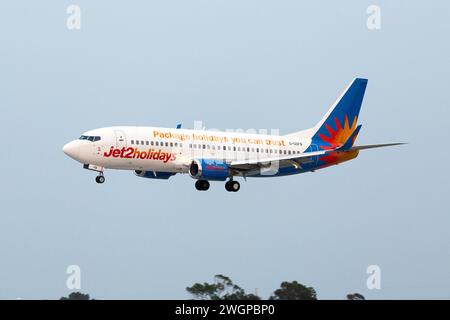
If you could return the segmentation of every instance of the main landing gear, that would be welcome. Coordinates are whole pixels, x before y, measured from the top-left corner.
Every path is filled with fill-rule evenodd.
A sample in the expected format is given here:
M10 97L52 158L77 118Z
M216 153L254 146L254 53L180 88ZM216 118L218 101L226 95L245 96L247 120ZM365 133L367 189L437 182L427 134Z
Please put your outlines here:
M99 184L103 184L105 182L105 178L103 174L103 172L101 172L95 179L95 181Z
M240 183L238 181L230 180L225 183L225 189L229 192L235 192L239 191L240 187Z
M225 189L230 192L236 192L240 190L240 183L237 181L231 180L231 179L225 183ZM197 180L195 183L195 188L200 191L205 191L209 189L210 185L209 181L205 180Z
M205 180L197 180L195 184L196 189L200 191L205 191L209 189L210 185L209 181Z

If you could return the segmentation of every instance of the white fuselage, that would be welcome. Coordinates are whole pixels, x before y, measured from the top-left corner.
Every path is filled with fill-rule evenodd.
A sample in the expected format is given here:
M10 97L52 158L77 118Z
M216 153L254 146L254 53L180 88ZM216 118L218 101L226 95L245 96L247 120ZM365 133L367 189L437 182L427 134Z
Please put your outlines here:
M101 170L105 168L113 169L155 171L162 172L187 173L189 169L189 163L194 159L220 159L227 163L236 160L250 160L262 158L272 158L303 153L310 145L311 140L307 138L228 132L151 127L109 127L92 130L84 133L80 138L65 145L63 149L66 154L81 163L96 166Z

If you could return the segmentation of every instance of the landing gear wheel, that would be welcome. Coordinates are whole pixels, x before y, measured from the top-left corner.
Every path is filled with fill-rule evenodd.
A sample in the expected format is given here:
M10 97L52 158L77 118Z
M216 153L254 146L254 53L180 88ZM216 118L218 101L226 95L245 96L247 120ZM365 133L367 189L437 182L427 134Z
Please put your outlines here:
M195 184L196 189L200 191L205 191L209 189L210 185L210 183L206 180L197 180Z
M240 183L237 181L231 180L225 183L225 189L230 192L235 192L239 191L240 187Z
M105 177L102 175L100 175L95 178L95 179L98 184L101 184L105 182Z

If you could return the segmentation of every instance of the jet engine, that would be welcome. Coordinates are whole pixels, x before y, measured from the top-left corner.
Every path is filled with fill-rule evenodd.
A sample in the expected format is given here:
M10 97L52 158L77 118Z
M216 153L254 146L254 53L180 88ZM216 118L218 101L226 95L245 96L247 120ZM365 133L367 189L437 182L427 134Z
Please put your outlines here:
M225 162L219 160L205 159L194 159L191 163L189 167L189 173L192 178L197 179L210 180L223 181L227 179L230 175L230 170L228 166Z

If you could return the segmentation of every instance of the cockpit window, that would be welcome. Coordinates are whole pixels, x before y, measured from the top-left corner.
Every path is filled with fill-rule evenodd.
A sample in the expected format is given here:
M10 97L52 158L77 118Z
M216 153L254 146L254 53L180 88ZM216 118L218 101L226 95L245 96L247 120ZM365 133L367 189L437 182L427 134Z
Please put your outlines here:
M88 140L93 142L98 141L102 140L101 139L101 137L99 136L86 136L82 135L79 139L80 140Z

